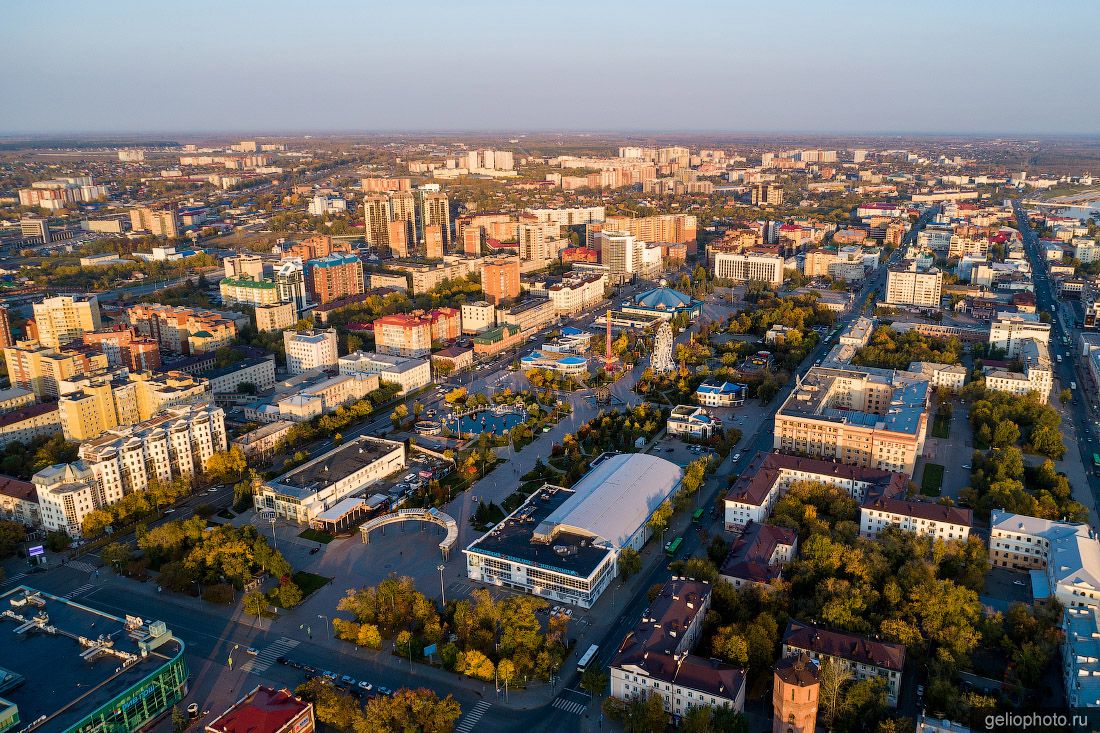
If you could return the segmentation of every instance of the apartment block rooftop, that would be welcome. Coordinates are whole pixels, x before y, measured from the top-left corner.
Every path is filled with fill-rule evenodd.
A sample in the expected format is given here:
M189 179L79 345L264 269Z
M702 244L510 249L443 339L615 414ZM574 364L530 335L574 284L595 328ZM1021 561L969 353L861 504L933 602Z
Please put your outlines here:
M919 431L922 416L926 408L929 386L927 381L899 375L886 375L863 370L822 367L812 367L804 377L799 378L794 389L780 408L780 414L846 424L850 424L908 434L915 434ZM841 397L849 391L844 382L875 383L893 388L891 397L884 413L862 411L845 407Z

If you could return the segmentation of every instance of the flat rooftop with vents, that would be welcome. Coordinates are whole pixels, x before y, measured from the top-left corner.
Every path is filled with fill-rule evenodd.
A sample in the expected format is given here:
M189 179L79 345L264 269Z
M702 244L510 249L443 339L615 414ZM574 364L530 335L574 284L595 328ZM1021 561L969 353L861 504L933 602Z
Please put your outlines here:
M26 586L20 586L0 594L0 728L12 731L26 731L33 723L36 733L53 733L92 725L107 730L136 730L167 711L182 698L188 673L183 659L184 643L172 635L163 622L113 616ZM14 714L19 721L8 727Z

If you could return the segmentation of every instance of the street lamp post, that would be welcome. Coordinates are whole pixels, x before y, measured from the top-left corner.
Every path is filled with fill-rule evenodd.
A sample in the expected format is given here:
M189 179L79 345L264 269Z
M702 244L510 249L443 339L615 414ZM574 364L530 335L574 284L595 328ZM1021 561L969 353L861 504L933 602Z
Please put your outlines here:
M440 574L441 594L442 604L444 607L446 603L445 594L445 590L443 573L445 568L445 564L439 564L437 568Z
M328 632L329 637L331 638L331 634L330 621L328 617L324 615L318 614L318 619L323 619L325 622L325 626Z
M272 534L273 542L273 549L277 550L277 541L275 531L276 516L273 512L269 517L269 521L271 525Z

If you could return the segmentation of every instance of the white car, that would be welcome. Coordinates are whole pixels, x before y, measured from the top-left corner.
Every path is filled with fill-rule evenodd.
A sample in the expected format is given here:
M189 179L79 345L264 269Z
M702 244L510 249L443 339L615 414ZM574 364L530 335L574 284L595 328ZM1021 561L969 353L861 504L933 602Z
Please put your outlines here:
M741 459L741 453L735 453L732 460L735 462Z
M369 692L373 689L373 685L365 680L358 683L358 687L364 690Z

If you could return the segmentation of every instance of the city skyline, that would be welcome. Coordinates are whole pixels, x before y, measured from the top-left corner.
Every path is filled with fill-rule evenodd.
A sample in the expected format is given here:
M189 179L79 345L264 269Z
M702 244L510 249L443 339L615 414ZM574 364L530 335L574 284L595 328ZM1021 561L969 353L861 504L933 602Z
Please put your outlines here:
M23 101L0 112L0 134L284 132L479 131L658 131L904 134L1095 134L1100 103L1090 90L1089 30L1100 10L1084 3L1062 3L1058 12L1039 14L1023 3L977 3L950 7L950 24L936 7L899 8L857 2L835 9L794 2L781 7L708 8L696 2L670 8L654 3L557 4L553 11L485 2L455 6L427 2L414 17L395 6L364 9L334 2L322 17L311 17L289 3L239 4L229 12L209 2L151 15L134 2L105 6L62 3L59 14L41 15L31 3L12 4L0 34L0 58L8 69L34 69L5 76L6 97ZM32 62L44 37L56 48L82 48L89 59L78 67Z

